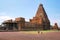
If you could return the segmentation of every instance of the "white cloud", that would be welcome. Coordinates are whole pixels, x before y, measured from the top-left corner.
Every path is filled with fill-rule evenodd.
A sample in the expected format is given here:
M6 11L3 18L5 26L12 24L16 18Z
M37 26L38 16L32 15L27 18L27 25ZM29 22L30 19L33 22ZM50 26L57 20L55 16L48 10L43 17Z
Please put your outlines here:
M0 21L1 19L4 20L15 19L8 16L0 16Z
M10 20L10 19L14 20L14 18L7 16L0 16L0 24L6 20Z
M1 12L0 15L0 24L5 21L8 20L12 19L13 20L15 19L13 18L9 16L8 16L6 12Z

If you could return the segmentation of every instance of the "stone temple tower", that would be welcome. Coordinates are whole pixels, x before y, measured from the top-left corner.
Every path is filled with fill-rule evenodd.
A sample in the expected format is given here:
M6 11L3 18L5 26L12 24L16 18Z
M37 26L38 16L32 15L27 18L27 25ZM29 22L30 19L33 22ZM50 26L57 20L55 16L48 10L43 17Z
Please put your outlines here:
M30 19L30 23L32 23L38 25L37 27L39 27L41 29L46 30L50 29L50 22L46 13L44 9L43 4L40 4L35 16L35 17L32 18L34 19Z

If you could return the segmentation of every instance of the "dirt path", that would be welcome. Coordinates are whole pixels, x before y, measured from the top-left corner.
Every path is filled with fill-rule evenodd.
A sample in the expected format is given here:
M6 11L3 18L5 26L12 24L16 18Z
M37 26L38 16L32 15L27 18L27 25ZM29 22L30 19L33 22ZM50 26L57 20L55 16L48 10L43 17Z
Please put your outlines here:
M60 32L52 32L48 33L36 34L26 34L19 32L0 32L0 40L60 40Z

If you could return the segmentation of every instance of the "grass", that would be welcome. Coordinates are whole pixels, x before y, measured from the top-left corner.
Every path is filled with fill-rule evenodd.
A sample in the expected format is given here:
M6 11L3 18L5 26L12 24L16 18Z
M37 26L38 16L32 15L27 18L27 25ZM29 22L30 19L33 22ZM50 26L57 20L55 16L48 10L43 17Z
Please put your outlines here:
M38 31L20 31L21 33L32 34L38 34ZM45 30L43 31L39 31L39 34L43 33L54 32L60 32L57 30Z

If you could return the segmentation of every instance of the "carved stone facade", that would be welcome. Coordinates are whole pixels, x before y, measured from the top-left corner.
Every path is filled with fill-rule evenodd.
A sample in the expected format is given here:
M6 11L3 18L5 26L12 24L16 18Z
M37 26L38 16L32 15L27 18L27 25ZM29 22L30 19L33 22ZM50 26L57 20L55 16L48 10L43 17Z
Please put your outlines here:
M37 26L42 28L43 29L50 29L50 22L44 9L42 4L40 4L36 14L35 17L32 18L34 19L30 19L30 23L37 24Z
M16 24L17 22L18 30L23 30L21 29L25 27L25 19L21 17L20 18L16 18L15 20Z
M14 21L10 20L6 22L6 21L2 23L6 26L7 26L6 30L8 27L8 30L12 30L10 29L14 30L12 29L23 30L49 30L50 28L50 22L46 13L44 9L42 4L40 4L36 14L34 18L33 16L33 19L30 19L30 22L26 22L25 19L26 18L19 17L21 18L16 18Z

